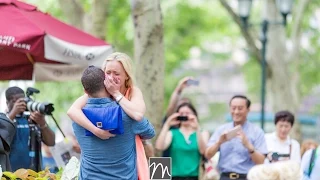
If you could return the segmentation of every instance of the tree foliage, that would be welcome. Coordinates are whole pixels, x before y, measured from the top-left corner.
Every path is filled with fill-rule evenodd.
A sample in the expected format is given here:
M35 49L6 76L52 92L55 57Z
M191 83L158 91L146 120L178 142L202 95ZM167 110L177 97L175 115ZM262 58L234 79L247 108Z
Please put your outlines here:
M202 43L208 41L214 42L222 40L226 36L231 38L239 35L239 31L235 25L229 23L230 19L219 3L215 1L200 1L197 5L193 5L190 0L188 1L178 1L165 9L164 14L165 36L166 71L167 73L171 73L174 69L179 67L180 63L188 58L190 48L198 46L201 47Z
M301 56L299 57L298 68L298 72L300 75L301 82L299 86L302 97L308 95L320 82L320 72L317 70L320 64L320 51L319 39L320 35L319 28L319 24L316 28L311 22L315 17L315 11L319 8L320 2L316 1L311 1L310 4L305 12L305 17L302 22L303 44L310 44L306 46L302 45L301 52ZM260 76L261 72L261 68L260 64L256 63L256 60L251 58L243 67L243 72L245 73L246 81L248 84L249 93L253 94L259 94L260 92L261 77ZM287 30L287 34L291 36L292 30L292 24L289 20ZM294 7L295 10L298 7Z
M191 47L200 46L205 41L218 41L223 39L225 33L230 37L237 37L239 33L235 25L229 23L230 19L217 2L213 1L200 1L195 4L192 0L184 1L173 1L165 0L160 2L163 7L163 17L165 33L164 37L165 43L165 57L166 61L165 78L165 100L166 104L180 76L177 77L173 75L173 71L181 66L181 62L189 58L189 51ZM119 0L117 1L110 1L108 8L108 14L107 23L106 40L114 46L115 50L127 53L132 57L133 53L133 26L130 14L130 3L126 0ZM39 100L53 102L55 106L57 114L64 113L69 106L78 96L82 94L82 88L80 83L76 82L61 83L55 82L41 83L37 82L35 86L41 90L41 94L37 95ZM63 21L68 22L59 5L56 1L50 0L43 2L39 0L28 0L26 1L37 5L40 10L50 13L53 16ZM92 6L92 0L81 0L82 7L84 8L85 13L90 13ZM215 10L212 11L213 6Z
M228 37L237 46L236 42L242 39L239 29L232 21L231 17L227 14L218 1L198 0L187 0L183 1L179 0L162 0L161 4L163 11L164 30L165 56L166 63L164 87L165 85L165 107L170 96L178 81L178 79L185 75L191 74L192 72L183 73L178 75L174 72L181 67L182 62L188 59L190 47L199 47L203 49L203 43L208 42L219 42ZM311 4L307 10L302 24L303 28L302 31L307 34L310 41L310 48L302 49L301 59L298 68L301 75L301 91L303 95L308 94L320 81L320 75L317 69L319 63L319 27L315 28L311 26L310 21L319 5L319 1L311 1ZM108 11L106 38L107 42L111 43L117 51L121 51L127 53L133 58L133 25L130 13L130 1L124 0L110 1ZM48 83L37 83L36 86L42 91L38 99L54 102L57 113L64 113L68 107L78 96L82 94L82 88L80 82L57 83L52 82ZM260 65L251 58L242 69L245 74L250 93L256 95L260 94ZM63 21L67 22L65 15L62 12L57 2L52 0L43 1L37 0L25 0L35 4L42 10L48 12L53 16ZM85 13L89 13L92 7L92 0L79 0L84 8ZM255 23L260 22L259 8L254 8L251 17L251 21ZM215 54L209 53L213 61L218 60L214 57L219 57L222 61L230 58L229 54ZM289 20L287 32L290 36L292 25Z

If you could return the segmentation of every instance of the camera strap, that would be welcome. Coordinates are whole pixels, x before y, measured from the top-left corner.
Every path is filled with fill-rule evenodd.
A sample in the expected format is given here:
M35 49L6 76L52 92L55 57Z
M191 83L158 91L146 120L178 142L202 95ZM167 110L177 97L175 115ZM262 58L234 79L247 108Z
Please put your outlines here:
M289 152L289 159L291 159L292 145L292 140L290 139Z
M292 142L290 139L289 152L288 154L278 154L280 158L281 157L289 157L289 159L291 159L292 147Z

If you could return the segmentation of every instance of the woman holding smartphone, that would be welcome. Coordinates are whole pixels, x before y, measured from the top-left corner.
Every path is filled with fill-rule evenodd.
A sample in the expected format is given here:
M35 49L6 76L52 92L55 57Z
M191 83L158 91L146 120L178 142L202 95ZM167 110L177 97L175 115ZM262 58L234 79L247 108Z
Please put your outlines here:
M200 160L204 152L205 152L206 144L209 138L209 132L201 132L196 111L192 104L188 103L183 103L177 108L177 112L168 117L167 121L165 122L156 142L155 146L158 150L162 150L170 149L170 155L172 159L172 174L173 180L182 180L186 179L191 180L198 180L200 163ZM179 128L170 130L170 127L179 125Z

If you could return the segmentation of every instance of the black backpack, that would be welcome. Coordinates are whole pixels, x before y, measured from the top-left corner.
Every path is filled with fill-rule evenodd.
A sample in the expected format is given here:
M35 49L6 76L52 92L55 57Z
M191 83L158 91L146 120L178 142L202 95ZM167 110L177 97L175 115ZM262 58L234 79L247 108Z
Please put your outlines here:
M2 171L10 171L11 169L9 158L9 155L11 147L11 142L12 142L16 132L16 127L14 123L3 113L0 113L0 164L2 168Z

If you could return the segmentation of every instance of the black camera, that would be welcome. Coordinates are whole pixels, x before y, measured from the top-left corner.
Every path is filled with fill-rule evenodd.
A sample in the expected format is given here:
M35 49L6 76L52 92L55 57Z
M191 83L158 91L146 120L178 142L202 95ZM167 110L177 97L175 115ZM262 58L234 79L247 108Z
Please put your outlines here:
M273 161L279 161L279 157L280 157L278 153L274 152L275 153L272 153L271 157Z
M36 102L29 96L31 96L35 93L39 93L41 92L37 89L29 87L26 92L26 98L24 100L26 103L26 107L27 111L31 111L32 112L37 111L41 113L42 114L47 115L51 115L54 110L53 104L51 103L43 102L45 103Z
M178 115L177 120L182 121L188 121L188 116L179 116Z

